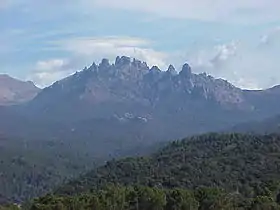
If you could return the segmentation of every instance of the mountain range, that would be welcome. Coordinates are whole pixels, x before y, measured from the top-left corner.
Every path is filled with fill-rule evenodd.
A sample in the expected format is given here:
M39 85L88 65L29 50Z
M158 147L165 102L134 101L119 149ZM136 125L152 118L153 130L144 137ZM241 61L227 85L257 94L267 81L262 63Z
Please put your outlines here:
M69 120L74 121L85 120L91 118L110 118L114 117L120 120L123 118L137 118L146 121L157 119L162 119L179 117L181 121L186 122L189 118L194 123L202 117L207 121L206 117L215 117L222 121L227 115L231 115L233 121L246 121L250 119L259 119L279 114L279 105L280 86L258 91L243 90L234 86L225 80L220 79L216 79L206 73L198 74L193 74L191 68L186 62L178 74L171 64L167 71L162 71L156 66L149 68L146 63L123 56L117 57L115 63L110 64L108 59L103 59L99 65L93 64L89 67L66 78L57 82L41 91L27 106L27 113L34 114L41 117L59 121ZM226 116L221 118L221 113Z
M280 85L266 90L243 90L222 79L216 79L206 73L194 74L188 64L184 64L181 70L177 71L171 64L165 72L161 70L156 66L150 67L144 62L124 56L118 56L113 64L107 59L103 59L99 65L94 63L88 67L39 91L34 85L28 82L23 84L33 87L33 94L26 103L11 107L1 107L0 112L0 118L6 120L0 120L0 132L10 134L17 128L18 136L38 137L42 138L42 132L46 138L57 139L61 138L80 139L86 139L98 136L109 141L116 136L122 136L124 140L134 138L132 143L143 144L143 139L147 138L158 141L180 138L190 135L212 131L219 131L232 127L237 124L266 119L280 114ZM6 83L11 87L14 82ZM128 127L132 135L127 134ZM0 94L1 99L5 96Z

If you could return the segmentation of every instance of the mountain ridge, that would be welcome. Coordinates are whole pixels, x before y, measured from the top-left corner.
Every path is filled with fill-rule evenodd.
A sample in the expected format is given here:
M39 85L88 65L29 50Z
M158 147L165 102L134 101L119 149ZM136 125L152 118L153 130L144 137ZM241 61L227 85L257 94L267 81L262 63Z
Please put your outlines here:
M217 79L205 74L192 74L191 68L188 64L184 64L181 71L175 74L175 68L170 66L170 70L162 71L156 66L149 68L146 63L124 56L116 58L115 64L110 64L108 59L103 59L99 65L93 64L89 67L66 78L56 82L52 85L44 89L33 101L39 100L45 97L47 98L48 92L60 94L69 100L73 99L76 103L80 100L84 100L91 104L102 103L110 100L116 102L124 100L130 100L130 102L136 102L141 105L155 106L158 100L162 99L164 95L176 94L177 96L201 97L206 99L215 101L221 104L230 104L234 106L243 102L242 96L238 93L242 91L224 80ZM79 94L75 99L72 98L75 94Z

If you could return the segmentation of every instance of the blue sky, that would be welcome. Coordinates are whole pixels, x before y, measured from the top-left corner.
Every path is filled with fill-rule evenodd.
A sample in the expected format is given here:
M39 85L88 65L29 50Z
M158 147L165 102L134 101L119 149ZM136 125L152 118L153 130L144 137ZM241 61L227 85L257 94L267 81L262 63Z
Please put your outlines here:
M239 87L252 89L267 88L280 83L280 71L278 55L280 54L280 0L236 0L231 3L227 0L175 0L171 1L167 0L72 0L0 0L0 73L7 73L17 78L34 81L38 85L43 87L89 65L94 61L98 63L104 56L112 60L118 55L127 55L147 61L149 65L159 65L164 71L171 62L179 71L183 63L187 62L191 64L194 72L205 72L228 80Z

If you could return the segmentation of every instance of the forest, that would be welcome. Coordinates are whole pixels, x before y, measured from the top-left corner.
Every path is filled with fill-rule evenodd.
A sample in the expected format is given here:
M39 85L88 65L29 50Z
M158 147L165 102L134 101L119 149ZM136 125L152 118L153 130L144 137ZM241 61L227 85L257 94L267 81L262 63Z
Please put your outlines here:
M109 161L105 164L75 179L55 188L46 195L21 204L21 209L36 210L66 209L121 210L141 210L206 209L279 209L280 197L280 135L275 134L263 135L254 135L231 133L224 134L211 133L174 141L150 155L142 157L132 157ZM1 209L18 209L19 207L7 204Z
M246 197L250 197L254 196L254 189L263 183L276 182L280 179L280 136L276 134L267 135L223 134L212 133L203 135L191 137L183 140L174 141L154 154L145 157L129 158L109 161L104 165L60 187L56 191L57 194L66 194L66 195L85 192L93 188L98 189L108 184L119 184L127 186L135 184L154 187L194 189L198 187L216 187L221 188L229 192L233 192L237 191Z
M0 208L2 210L14 210L18 209L35 210L117 210L236 210L275 210L280 209L280 196L276 192L276 188L268 188L264 191L257 193L255 197L251 198L245 198L237 192L233 193L227 193L223 190L216 188L198 188L192 191L178 188L170 189L155 188L140 186L128 187L114 186L112 185L100 190L74 196L58 196L50 194L40 198L36 199L32 202L21 207L11 205Z

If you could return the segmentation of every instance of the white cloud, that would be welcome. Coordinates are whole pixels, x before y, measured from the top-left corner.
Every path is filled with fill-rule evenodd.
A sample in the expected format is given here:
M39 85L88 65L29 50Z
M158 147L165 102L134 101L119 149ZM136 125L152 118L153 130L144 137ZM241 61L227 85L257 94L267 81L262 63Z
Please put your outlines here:
M227 44L219 45L214 48L215 54L215 55L210 61L210 62L212 65L213 66L219 66L226 62L234 56L236 55L238 47L238 44L235 42L234 42Z
M67 40L60 43L60 46L65 50L73 53L77 57L83 57L89 59L91 63L93 59L98 62L98 61L105 57L114 60L116 56L122 55L129 56L142 60L146 61L150 65L157 65L162 68L164 68L167 66L166 61L168 56L165 53L157 51L151 48L152 43L148 40L132 37L107 37L103 38L95 37L86 37L80 38Z
M61 59L52 59L54 60L42 61L37 62L36 69L38 69L40 71L48 71L53 72L51 71L56 71L56 68L59 68L60 69L66 65L68 63L65 60Z
M279 20L280 16L279 10L280 6L280 0L237 0L233 1L225 0L173 0L174 1L166 0L129 0L131 1L123 0L98 0L90 1L88 0L89 3L94 6L109 7L114 8L148 12L149 13L154 14L165 17L178 18L186 18L203 20L210 21L208 20L217 21L236 21L241 22L246 21L255 22L255 24L258 19L260 21Z
M47 86L51 84L55 81L63 78L67 76L73 72L73 67L71 67L71 63L66 59L49 59L51 60L43 61L38 61L36 64L34 69L30 74L27 79L32 81L37 85L41 87L43 87Z
M261 45L257 43L253 46L239 42L232 42L228 44L223 44L207 50L196 52L190 59L195 71L198 72L204 71L216 77L227 79L235 85L242 88L253 89L259 89L268 88L278 84L280 84L280 68L278 64L278 54L275 52L279 51L279 45L274 45L277 40L275 34L273 33L273 44L269 44L272 39L272 36L268 36L264 43L263 37L260 41ZM280 44L280 36L278 36L278 41Z

